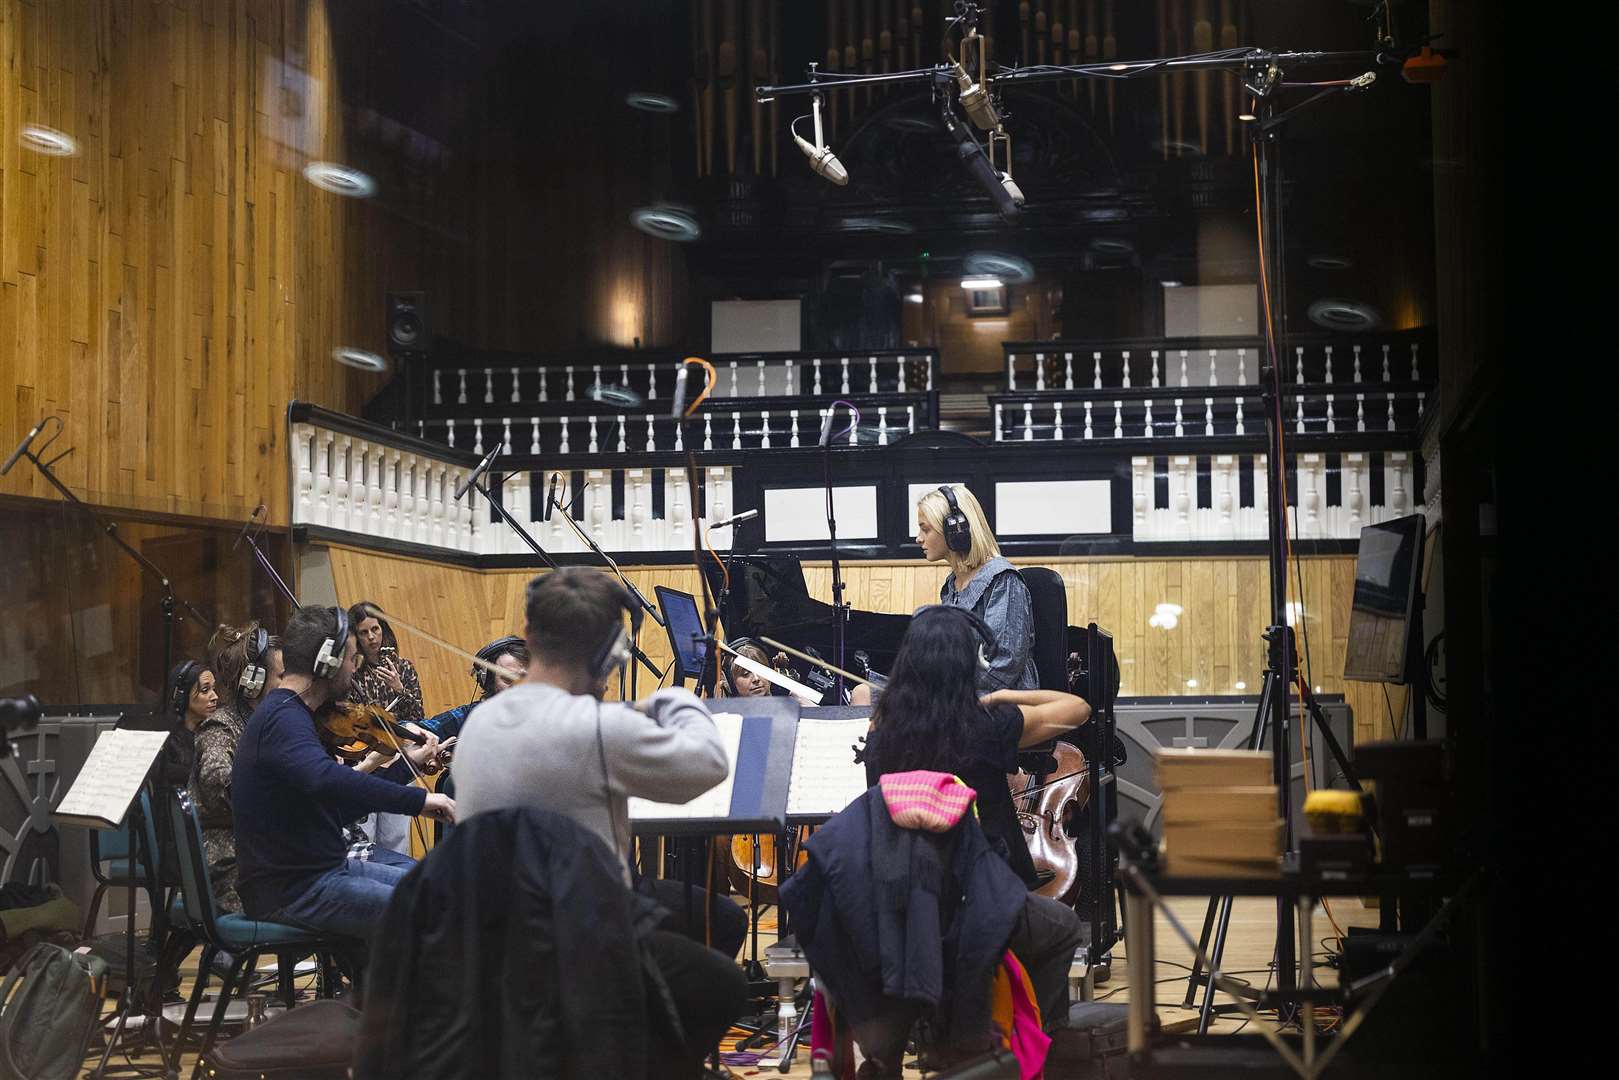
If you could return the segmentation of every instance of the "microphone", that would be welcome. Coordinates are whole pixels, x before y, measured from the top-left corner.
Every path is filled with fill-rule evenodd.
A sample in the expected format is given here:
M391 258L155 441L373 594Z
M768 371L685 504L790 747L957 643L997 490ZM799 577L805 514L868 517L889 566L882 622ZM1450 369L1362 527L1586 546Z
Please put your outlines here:
M551 520L556 504L556 494L559 481L559 473L553 472L550 479L550 483L542 516L542 522Z
M825 143L822 124L820 96L817 92L812 102L815 142L813 146L792 130L793 137L800 149L808 158L812 171L840 187L848 184L848 172Z
M976 82L958 60L954 64L959 91L959 100L972 122L983 131L992 131L997 129L1001 121L986 85Z
M462 482L458 485L451 499L458 501L490 468L502 448L498 442Z
M686 405L688 371L689 365L683 362L677 372L675 384L672 409L670 414L671 418L678 420L682 418Z
M266 508L264 504L259 504L253 511L239 532L232 546L232 551L236 550L247 536L253 525L261 514L265 512Z
M752 520L757 517L760 512L756 509L752 509L731 516L709 525L709 530L736 525Z
M818 441L818 446L823 448L828 446L830 441L832 428L836 411L835 407L829 408L823 422Z
M6 460L3 466L0 466L0 476L4 475L12 469L41 431L47 420L43 419L34 426Z
M1366 90L1370 88L1376 80L1377 76L1376 71L1368 71L1349 80L1347 89L1351 92Z
M37 722L41 717L43 708L36 696L30 693L14 698L0 698L0 732L12 727L21 727Z
M1022 203L1022 192L1010 178L995 167L989 156L967 128L959 120L947 101L941 108L941 118L947 130L957 141L958 156L969 172L991 198L1002 217L1010 220L1016 216Z

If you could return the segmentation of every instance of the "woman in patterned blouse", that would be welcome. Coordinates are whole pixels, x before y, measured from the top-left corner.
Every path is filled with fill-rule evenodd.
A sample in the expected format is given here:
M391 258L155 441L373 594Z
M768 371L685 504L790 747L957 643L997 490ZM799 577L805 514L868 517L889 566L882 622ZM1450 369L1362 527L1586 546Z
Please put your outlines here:
M376 613L381 609L370 601L362 601L349 608L349 625L354 628L360 650L360 665L354 675L347 701L375 705L388 709L398 722L419 724L426 718L417 670L410 660L400 657L396 636L388 623ZM367 819L366 830L375 844L403 854L410 854L410 818L402 815L379 814Z

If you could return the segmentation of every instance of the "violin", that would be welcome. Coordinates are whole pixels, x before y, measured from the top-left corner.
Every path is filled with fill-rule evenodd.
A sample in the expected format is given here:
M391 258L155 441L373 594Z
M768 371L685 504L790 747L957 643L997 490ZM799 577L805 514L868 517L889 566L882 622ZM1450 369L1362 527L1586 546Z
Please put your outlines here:
M334 755L350 763L358 762L371 752L377 752L391 756L398 753L401 743L425 744L428 738L414 727L399 723L390 712L377 705L346 702L328 702L316 715L317 726L323 743Z
M1047 779L1020 773L1009 776L1008 781L1018 819L1041 883L1034 891L1072 906L1079 894L1079 859L1073 839L1078 835L1078 817L1088 804L1091 788L1088 764L1083 753L1071 743L1058 740L1052 750L1057 766Z

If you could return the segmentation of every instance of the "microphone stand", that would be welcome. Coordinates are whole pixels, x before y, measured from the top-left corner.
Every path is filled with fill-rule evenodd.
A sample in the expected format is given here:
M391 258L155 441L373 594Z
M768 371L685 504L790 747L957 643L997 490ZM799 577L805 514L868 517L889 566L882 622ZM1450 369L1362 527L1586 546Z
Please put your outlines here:
M547 515L561 509L565 521L575 534L612 572L626 591L646 613L662 627L666 623L661 613L627 577L618 565L573 518L570 509L560 506L547 495ZM638 638L631 643L632 654L661 682L665 674L638 648ZM622 682L624 673L621 668L621 699L634 700L638 695L635 687L639 669L632 666L630 674L631 697L624 698Z
M829 535L829 546L832 576L834 673L833 678L833 703L841 706L845 701L846 681L841 669L845 668L845 645L849 608L844 599L845 584L843 580L838 554L831 469L831 444L833 440L830 434L822 446L826 513ZM851 432L858 421L858 413L847 402L837 401L830 408L835 410L840 404L851 410L855 418L851 423Z
M256 533L250 528L244 532L241 539L247 543L258 566L267 574L282 596L286 598L294 609L302 606L298 598L279 573L259 545L259 539L263 526ZM250 517L249 528L253 521Z

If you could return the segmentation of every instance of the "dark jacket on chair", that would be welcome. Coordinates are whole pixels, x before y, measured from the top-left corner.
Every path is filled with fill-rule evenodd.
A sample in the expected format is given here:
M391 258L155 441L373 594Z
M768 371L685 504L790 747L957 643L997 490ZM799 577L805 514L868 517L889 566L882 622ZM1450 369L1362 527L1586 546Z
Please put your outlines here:
M951 1043L982 1048L990 1034L990 990L994 972L1025 903L1027 887L988 843L972 814L948 832L939 834L900 828L892 822L880 790L875 786L817 831L805 845L810 859L784 883L779 896L812 969L859 1032L863 1021L891 1012L899 1002L935 1008Z
M458 825L398 886L373 941L354 1076L358 1080L393 1078L513 1078L644 1077L648 1072L646 1028L652 1023L675 1023L666 989L641 942L663 911L625 887L617 860L601 840L562 815L532 807L483 812Z

